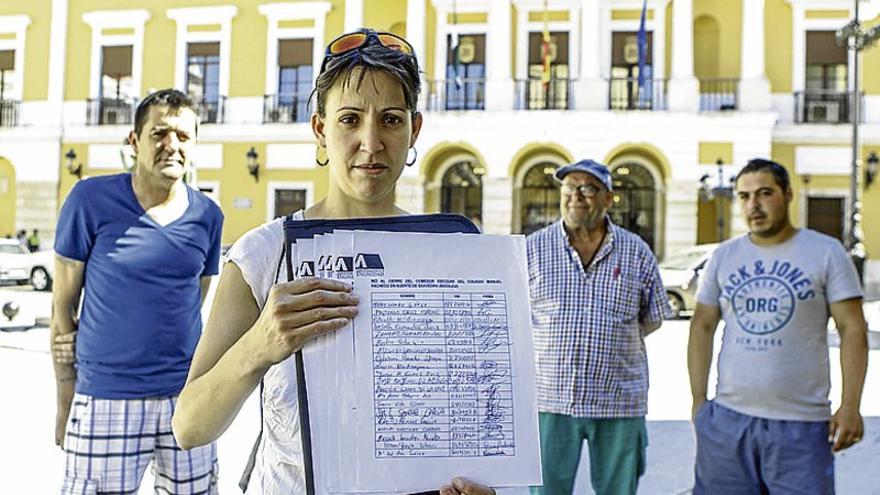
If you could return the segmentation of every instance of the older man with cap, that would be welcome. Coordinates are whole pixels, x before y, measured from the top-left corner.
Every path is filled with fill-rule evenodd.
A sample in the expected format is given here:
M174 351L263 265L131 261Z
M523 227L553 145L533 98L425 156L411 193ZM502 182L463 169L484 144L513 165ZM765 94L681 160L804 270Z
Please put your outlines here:
M589 159L560 168L554 176L561 182L561 220L528 236L527 245L533 330L537 361L538 400L544 486L532 488L533 494L571 494L584 438L589 442L592 487L598 495L636 493L639 478L645 471L648 371L644 337L658 328L663 318L671 316L654 254L640 237L612 223L606 213L613 203L612 178L607 167Z

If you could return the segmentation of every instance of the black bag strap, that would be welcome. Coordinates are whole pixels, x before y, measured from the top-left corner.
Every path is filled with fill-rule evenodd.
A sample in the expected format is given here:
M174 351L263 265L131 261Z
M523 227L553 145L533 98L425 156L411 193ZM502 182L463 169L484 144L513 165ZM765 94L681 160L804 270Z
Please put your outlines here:
M263 400L264 382L261 378L259 389L260 417L260 430L253 445L246 464L238 484L244 494L247 490L254 469L263 433ZM285 242L282 246L282 252L275 271L274 282L278 283L281 270L285 260L289 245ZM288 280L292 280L292 275L290 270L288 270ZM292 219L292 215L288 215L285 220Z

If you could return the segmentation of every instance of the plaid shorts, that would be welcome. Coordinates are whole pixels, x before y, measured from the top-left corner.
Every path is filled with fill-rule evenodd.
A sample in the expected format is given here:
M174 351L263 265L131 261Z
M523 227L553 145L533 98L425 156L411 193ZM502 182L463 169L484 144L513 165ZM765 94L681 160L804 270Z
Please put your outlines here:
M172 433L172 417L177 398L115 400L99 399L75 393L67 424L64 445L66 456L65 478L61 493L67 495L86 495L106 493L136 493L148 465L153 461L156 493L188 495L217 493L218 464L215 444L184 451L177 444Z

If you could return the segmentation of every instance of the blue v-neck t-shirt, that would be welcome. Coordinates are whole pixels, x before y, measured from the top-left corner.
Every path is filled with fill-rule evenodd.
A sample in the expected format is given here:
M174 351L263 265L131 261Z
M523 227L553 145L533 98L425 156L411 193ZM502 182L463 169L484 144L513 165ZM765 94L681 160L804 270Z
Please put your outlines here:
M147 215L134 194L131 174L125 173L82 180L72 190L60 211L54 248L58 255L85 263L83 300L76 344L77 392L103 399L157 398L177 395L183 386L202 327L200 277L218 274L223 216L218 206L204 195L188 187L189 206L181 217L163 227Z

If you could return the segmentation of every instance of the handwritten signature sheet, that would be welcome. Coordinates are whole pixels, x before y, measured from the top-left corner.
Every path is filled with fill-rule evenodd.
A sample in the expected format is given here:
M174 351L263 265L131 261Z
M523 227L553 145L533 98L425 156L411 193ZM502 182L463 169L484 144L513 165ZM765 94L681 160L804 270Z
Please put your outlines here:
M438 488L460 475L494 487L541 485L540 456L524 238L513 236L338 231L297 246L296 264L314 259L315 274L351 283L360 300L358 315L349 326L306 347L305 354L317 492L322 493L404 493Z

